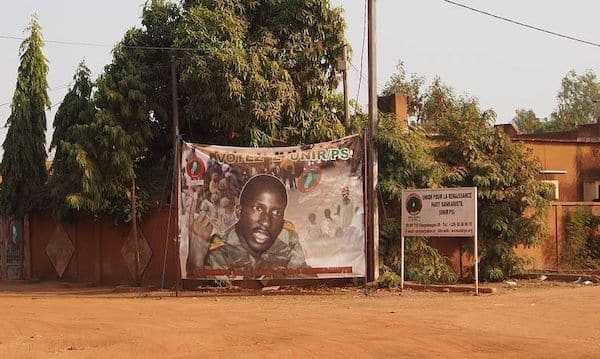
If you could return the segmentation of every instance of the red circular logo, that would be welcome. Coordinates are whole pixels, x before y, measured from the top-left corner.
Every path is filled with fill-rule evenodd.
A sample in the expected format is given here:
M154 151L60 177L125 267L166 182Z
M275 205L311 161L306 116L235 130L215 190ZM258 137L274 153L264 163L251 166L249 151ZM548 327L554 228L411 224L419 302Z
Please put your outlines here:
M406 203L406 209L410 216L411 215L415 215L419 214L422 209L423 204L422 201L421 197L417 194L413 193L408 196Z
M186 172L189 177L193 180L201 179L203 175L204 175L206 171L206 167L203 160L195 154L194 150L186 160Z

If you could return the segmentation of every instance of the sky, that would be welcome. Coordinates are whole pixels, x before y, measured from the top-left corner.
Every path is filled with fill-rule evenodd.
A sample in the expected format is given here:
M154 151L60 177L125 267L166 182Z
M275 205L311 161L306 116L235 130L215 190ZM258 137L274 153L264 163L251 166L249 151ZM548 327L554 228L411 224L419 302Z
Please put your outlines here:
M583 44L527 29L457 7L441 0L376 0L377 52L377 80L379 90L394 72L399 61L403 61L408 72L425 76L428 83L437 75L458 94L465 94L477 97L484 109L494 109L498 115L497 123L511 122L516 108L532 108L539 117L547 117L556 107L556 97L562 79L569 70L581 72L589 69L600 75L600 48ZM48 114L48 143L51 136L51 126L57 106L66 93L78 63L84 58L94 78L111 59L111 47L120 40L128 28L139 26L144 0L22 0L18 1L0 0L2 12L0 36L25 37L25 30L33 13L38 14L45 40L93 43L107 46L75 46L47 43L44 52L49 61L49 94L54 107ZM585 0L560 1L556 0L457 0L464 4L539 27L594 42L600 42L600 27L594 24L600 9L600 2ZM366 4L365 0L330 0L332 6L343 6L347 26L347 38L353 50L349 75L350 94L366 108L367 96L367 55L365 46L362 82L360 75ZM0 38L0 126L4 125L10 113L10 103L14 89L19 61L18 52L20 41ZM0 141L4 141L6 129L0 127Z

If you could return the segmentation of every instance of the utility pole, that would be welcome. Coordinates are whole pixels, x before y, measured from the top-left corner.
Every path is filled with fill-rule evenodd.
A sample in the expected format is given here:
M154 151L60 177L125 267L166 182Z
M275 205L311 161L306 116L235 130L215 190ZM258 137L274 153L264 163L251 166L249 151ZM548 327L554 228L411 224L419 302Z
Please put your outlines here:
M368 136L367 167L368 228L367 239L368 246L367 251L368 275L368 280L374 280L378 279L379 261L378 257L379 239L378 210L377 190L378 180L378 170L377 166L378 158L374 142L376 134L378 119L377 96L377 80L376 75L377 71L376 42L376 0L368 0L368 66L369 90L368 113L369 117Z
M137 216L136 199L136 189L135 172L133 175L131 187L131 205L132 227L132 239L134 243L135 257L135 273L134 277L136 286L141 286L140 265L140 252L138 240Z
M173 137L175 156L175 161L174 165L176 181L175 184L176 194L179 188L180 162L178 150L178 146L180 137L179 126L179 117L178 98L177 79L175 59L175 55L171 55L171 70L172 92L172 99L173 121Z
M347 74L348 72L347 46L344 43L342 56L341 63L338 64L338 69L342 71L343 77L343 85L344 107L344 124L347 130L350 128L349 102L349 94Z
M179 124L178 92L177 87L177 78L175 56L171 54L171 69L172 91L173 126L174 158L174 169L175 197L171 192L171 205L173 204L173 200L175 200L175 204L179 209L179 201L180 185L179 180L181 171L180 170L180 166L181 162L180 158L179 143L180 139ZM177 238L176 243L178 263L178 276L176 286L176 296L179 296L179 292L182 279L181 264L179 254L179 248L180 244L179 237L179 228L177 224L176 228ZM179 210L177 210L177 217L179 214Z

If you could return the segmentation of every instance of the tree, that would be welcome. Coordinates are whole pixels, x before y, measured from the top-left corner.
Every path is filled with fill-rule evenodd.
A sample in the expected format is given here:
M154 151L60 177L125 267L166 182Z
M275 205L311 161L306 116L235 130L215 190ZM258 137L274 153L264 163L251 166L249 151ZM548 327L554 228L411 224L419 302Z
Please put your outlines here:
M383 200L381 204L383 207L380 243L380 254L386 266L396 272L400 272L400 223L402 196L403 189L410 188L435 188L440 186L442 180L443 168L435 159L432 152L432 144L428 139L424 130L419 128L409 131L400 127L396 119L390 116L381 116L378 128L378 135L376 142L379 155L380 171L380 178L379 187ZM452 282L456 281L456 275L439 252L428 244L427 240L423 238L407 238L406 245L406 258L407 278L422 282Z
M324 111L337 84L335 69L336 59L343 49L345 24L340 9L331 9L328 0L287 1L226 1L199 0L185 2L183 16L176 45L199 50L183 54L180 62L182 87L188 97L185 113L204 136L201 140L213 143L259 146L272 144L273 139L280 139L292 144L313 142L332 139L343 135L343 124L329 111Z
M494 111L481 111L475 99L459 99L452 114L437 123L438 145L435 150L436 159L447 167L442 184L446 187L469 187L474 186L478 188L478 202L479 240L482 256L480 269L483 279L498 280L521 272L525 263L524 259L516 256L513 248L518 245L534 246L544 237L545 213L549 203L546 199L548 188L536 178L542 168L540 163L532 156L526 152L522 144L513 142L503 133L492 126L495 116Z
M83 140L75 136L77 126L89 125L94 121L95 111L91 96L94 85L90 78L90 70L81 61L73 78L75 84L68 91L58 109L53 123L54 129L50 150L56 149L49 182L53 204L52 209L54 218L60 221L67 220L73 213L74 209L67 200L70 195L82 193L83 189L82 177L86 168L79 165L76 151L68 151Z
M527 134L533 134L543 132L545 128L546 122L538 118L534 111L530 109L516 109L516 115L511 122L516 126L520 133Z
M548 124L548 130L555 131L566 131L574 129L581 124L594 123L598 113L598 101L600 101L600 83L598 83L595 73L589 70L580 75L572 70L562 79L561 88L558 94L558 109L551 114L551 119Z
M72 134L75 139L73 143L63 142L63 149L70 159L75 159L76 165L81 174L81 191L69 193L66 197L66 202L69 208L96 217L106 216L114 218L115 222L131 221L131 184L134 174L134 161L130 152L135 146L131 137L111 116L104 112L97 112L92 123L73 126ZM146 196L142 195L143 200L147 200ZM138 207L139 214L143 208Z
M385 85L382 95L387 96L397 92L408 96L408 112L409 116L415 116L419 122L421 119L421 112L423 108L423 97L422 88L425 82L425 78L414 73L407 76L404 61L399 61L396 67L396 73L392 75Z
M94 99L98 112L95 118L127 138L119 138L124 160L134 168L131 177L119 172L114 177L129 181L134 177L139 186L139 206L144 208L159 201L170 179L173 147L171 66L175 67L179 95L177 100L181 114L180 130L186 141L230 145L259 146L282 141L292 144L307 143L338 138L344 134L342 112L338 109L340 102L334 91L337 84L335 64L344 43L344 24L340 9L331 9L328 1L316 0L305 1L283 0L224 1L198 0L182 1L180 6L164 0L152 0L145 4L142 15L142 27L130 29L113 51L113 59L97 81L97 92ZM97 188L93 197L75 197L77 204L88 203L84 199L107 200L100 193L108 194L119 203L113 203L112 208L126 208L129 186L112 181L111 188ZM95 155L87 158L99 171L125 169L125 163L111 168L101 166L99 149L95 149ZM103 171L97 178L110 178ZM90 178L91 182L101 185L100 181Z
M440 77L436 76L429 87L426 91L424 96L425 100L423 109L419 115L419 121L428 128L434 128L437 122L442 120L451 114L454 109L456 101L455 97L451 88L443 83Z
M0 173L2 177L2 184L0 188L0 211L4 214L19 216L41 206L43 193L47 178L46 163L47 154L45 148L46 119L45 110L50 108L50 100L47 93L48 85L46 77L48 72L48 62L42 53L43 43L40 25L37 16L33 15L28 29L30 34L22 43L20 49L20 63L17 77L16 86L11 105L11 113L7 122L9 129L3 145L4 153L0 166Z
M424 125L428 128L434 126L437 120L445 117L448 113L452 111L455 100L454 95L451 88L443 83L440 77L436 76L428 87L424 88L426 80L425 77L412 73L408 77L404 64L401 60L397 66L397 72L393 74L386 84L382 94L385 96L395 93L401 93L408 96L408 114L416 119L416 123Z

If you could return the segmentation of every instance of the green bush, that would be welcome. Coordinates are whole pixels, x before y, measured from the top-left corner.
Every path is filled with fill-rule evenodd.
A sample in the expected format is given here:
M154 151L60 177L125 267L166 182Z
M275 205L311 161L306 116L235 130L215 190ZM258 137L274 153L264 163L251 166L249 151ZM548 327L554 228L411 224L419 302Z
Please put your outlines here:
M589 207L578 206L573 212L568 215L565 229L566 239L560 259L561 266L571 269L600 269L600 237L594 236L595 229L600 225L600 217L593 215Z
M401 280L401 276L396 273L385 266L381 268L379 278L377 279L377 283L380 288L397 288L400 284Z
M407 237L405 242L405 279L425 284L440 283L450 284L457 282L457 275L447 262L446 258L428 243L427 238ZM398 221L391 221L382 226L380 241L380 250L381 258L386 270L396 273L400 273L401 269L401 245L399 227Z

